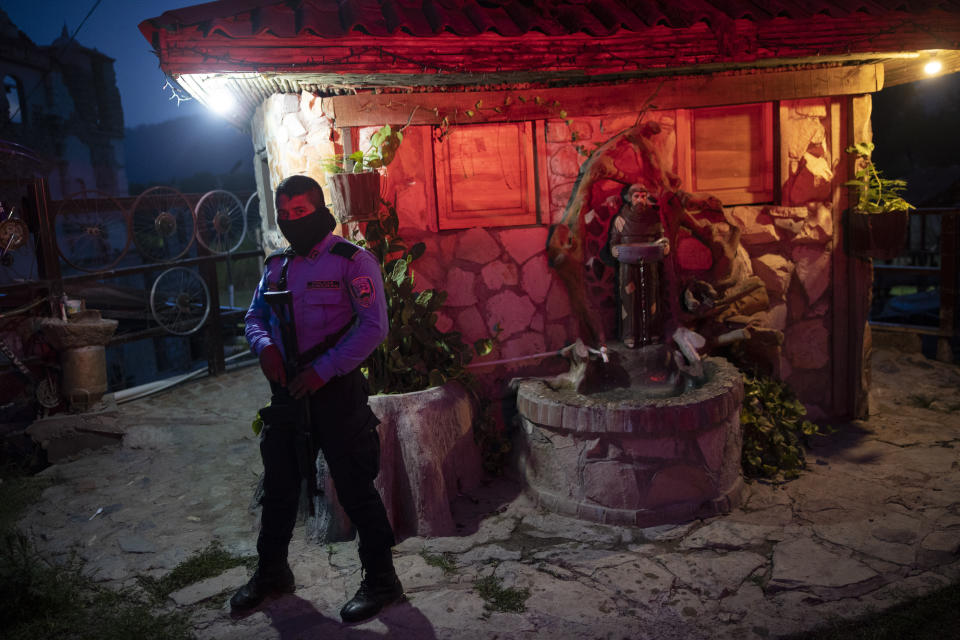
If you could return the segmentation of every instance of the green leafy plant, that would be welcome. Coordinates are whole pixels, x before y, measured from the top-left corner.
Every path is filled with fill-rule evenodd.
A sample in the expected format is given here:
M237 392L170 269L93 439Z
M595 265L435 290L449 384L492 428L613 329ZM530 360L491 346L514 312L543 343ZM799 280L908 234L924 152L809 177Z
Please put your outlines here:
M389 165L393 160L403 138L402 130L393 130L390 125L384 125L371 136L369 148L365 151L359 150L352 153L345 158L341 156L327 157L323 162L324 171L332 174L349 172L358 173L375 170ZM352 162L352 167L347 162Z
M492 350L493 342L490 338L478 340L472 346L465 343L458 331L444 332L437 329L438 312L447 298L447 292L430 289L415 292L415 277L410 265L425 254L426 246L420 241L409 248L398 233L399 221L395 206L384 201L384 207L379 218L368 223L363 233L356 239L375 255L381 264L390 327L388 337L364 363L363 368L373 393L406 393L444 384L449 380L458 380L470 387L472 379L465 367L475 355L486 355Z
M70 638L76 640L126 640L134 636L140 640L188 640L194 637L190 630L189 613L164 610L135 587L115 589L96 582L84 569L83 563L75 554L60 562L55 562L34 547L25 534L18 531L7 531L0 534L0 637L10 640L24 640L38 638Z
M856 155L858 159L858 167L852 180L846 181L845 186L855 187L856 199L855 210L863 213L874 214L896 211L908 211L915 208L904 199L902 195L907 185L906 180L885 178L873 162L871 158L874 147L873 142L860 142L846 149L847 152Z
M797 477L806 464L803 445L807 443L810 437L824 433L818 425L805 418L806 410L785 383L765 375L744 373L745 395L740 417L743 430L742 465L746 476L780 480L789 480Z

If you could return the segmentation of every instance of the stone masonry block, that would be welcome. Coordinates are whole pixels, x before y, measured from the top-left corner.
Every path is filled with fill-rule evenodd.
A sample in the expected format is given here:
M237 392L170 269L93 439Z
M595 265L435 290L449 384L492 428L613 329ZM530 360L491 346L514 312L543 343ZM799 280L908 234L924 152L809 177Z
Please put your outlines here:
M537 254L545 252L547 239L547 229L543 227L521 229L512 229L499 232L498 236L499 240L509 255L518 265L522 265L529 259Z
M485 264L497 258L501 252L500 246L491 234L485 229L478 227L474 227L461 234L457 243L455 257L479 264Z
M536 309L527 295L519 295L509 290L504 290L490 297L487 301L485 307L488 323L492 326L499 324L502 330L500 340L505 339L527 328Z

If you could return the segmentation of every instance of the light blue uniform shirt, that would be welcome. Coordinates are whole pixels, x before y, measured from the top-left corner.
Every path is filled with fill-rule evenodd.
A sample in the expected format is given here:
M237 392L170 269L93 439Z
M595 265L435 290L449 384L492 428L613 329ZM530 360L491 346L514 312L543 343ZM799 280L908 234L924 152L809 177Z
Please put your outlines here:
M348 373L360 365L387 336L388 328L387 307L379 263L372 253L360 248L350 259L330 252L337 243L355 246L330 232L307 256L291 256L287 272L287 287L292 293L298 347L302 353L341 329L356 315L353 325L337 344L315 359L311 364L318 375L326 382L335 376ZM280 255L268 258L264 273L245 317L245 333L252 351L258 356L269 345L274 344L283 352L279 321L264 298L264 291L279 290L280 275L285 256Z

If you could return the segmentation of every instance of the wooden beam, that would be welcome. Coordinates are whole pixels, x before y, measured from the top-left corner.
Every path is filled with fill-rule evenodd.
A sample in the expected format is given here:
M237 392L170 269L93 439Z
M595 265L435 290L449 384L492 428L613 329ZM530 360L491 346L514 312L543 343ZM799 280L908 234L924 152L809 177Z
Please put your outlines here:
M931 79L924 70L925 64L933 58L922 56L917 58L888 60L884 62L885 72L885 86L895 86L906 83ZM942 63L942 71L936 75L940 76L960 72L960 51L939 51L935 57Z
M362 94L324 98L324 112L332 112L337 127L395 125L424 125L461 124L551 119L639 112L645 108L666 109L715 106L828 96L865 94L879 91L883 84L883 64L868 64L856 66L740 74L673 77L629 83L544 89L514 89L498 91Z

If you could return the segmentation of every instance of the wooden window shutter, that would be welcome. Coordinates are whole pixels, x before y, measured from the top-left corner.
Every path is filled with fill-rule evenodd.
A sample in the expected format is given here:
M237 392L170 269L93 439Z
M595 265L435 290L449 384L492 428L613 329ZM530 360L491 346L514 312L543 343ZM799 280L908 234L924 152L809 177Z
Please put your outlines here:
M679 153L681 160L679 168L684 189L692 192L715 195L726 205L746 204L774 201L773 144L773 118L772 103L754 104L678 111L678 144L689 148Z
M543 162L536 162L535 153L546 145L534 143L534 123L529 122L498 123L454 126L442 140L434 140L434 150L439 229L450 229L484 226L524 225L537 223L537 171L543 169ZM543 126L535 128L542 132Z

